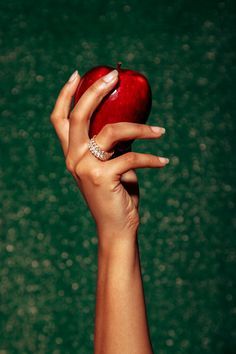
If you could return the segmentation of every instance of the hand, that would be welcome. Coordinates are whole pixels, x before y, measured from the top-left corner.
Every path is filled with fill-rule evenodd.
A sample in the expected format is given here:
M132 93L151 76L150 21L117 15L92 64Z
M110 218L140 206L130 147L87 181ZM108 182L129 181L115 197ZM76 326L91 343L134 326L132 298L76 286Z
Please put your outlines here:
M106 76L98 80L85 92L70 113L71 101L80 80L80 75L76 71L62 89L57 100L51 116L51 121L61 142L65 157L67 169L74 177L85 199L96 222L100 237L106 242L110 239L114 242L114 237L127 238L127 234L135 235L139 225L138 202L138 186L137 179L134 169L139 168L152 168L163 167L168 163L168 159L148 154L129 152L108 161L100 161L88 150L89 134L89 121L92 114L102 100L118 82L118 73L115 69L113 77L109 82ZM97 144L105 151L109 151L120 141L142 138L158 138L166 131L162 128L140 124L121 122L105 125L96 137Z

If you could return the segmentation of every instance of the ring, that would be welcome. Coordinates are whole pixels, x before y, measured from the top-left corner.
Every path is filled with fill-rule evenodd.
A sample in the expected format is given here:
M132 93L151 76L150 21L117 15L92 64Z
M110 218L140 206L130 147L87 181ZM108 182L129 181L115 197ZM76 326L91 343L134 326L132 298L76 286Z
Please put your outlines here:
M111 152L107 152L101 149L98 145L95 140L96 135L95 135L89 140L88 147L90 152L98 159L102 161L106 161L106 160L110 159L110 157L114 154L114 150Z

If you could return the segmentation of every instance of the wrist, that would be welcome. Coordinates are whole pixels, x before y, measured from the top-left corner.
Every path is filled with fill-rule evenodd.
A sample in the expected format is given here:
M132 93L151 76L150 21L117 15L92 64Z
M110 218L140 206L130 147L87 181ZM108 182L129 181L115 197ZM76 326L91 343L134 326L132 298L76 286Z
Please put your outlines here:
M133 277L139 266L139 255L138 242L137 238L134 240L119 241L115 240L113 244L104 244L98 243L98 268L101 274L105 274L110 278L128 280Z
M118 231L114 228L110 227L109 229L104 229L106 228L97 226L98 240L98 245L99 253L108 255L109 254L115 254L125 252L130 249L134 249L137 245L137 230L126 230Z
M98 241L98 256L113 260L127 257L131 257L135 253L138 246L138 242L136 238L135 240L121 241L117 241L116 239L113 243L103 242Z

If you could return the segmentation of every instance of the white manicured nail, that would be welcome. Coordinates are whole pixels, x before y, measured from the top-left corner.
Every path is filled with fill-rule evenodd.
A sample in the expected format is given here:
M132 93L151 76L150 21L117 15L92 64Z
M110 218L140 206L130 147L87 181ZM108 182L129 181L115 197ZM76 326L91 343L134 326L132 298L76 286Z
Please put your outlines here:
M165 129L165 128L153 126L150 126L151 129L156 133L164 134L166 130Z
M110 83L111 82L118 76L118 71L116 70L114 70L108 73L108 74L103 77L103 81L106 83Z
M164 164L168 164L169 163L169 159L168 158L160 157L159 158L160 162Z
M76 70L70 77L68 81L70 83L72 83L78 76L78 71Z

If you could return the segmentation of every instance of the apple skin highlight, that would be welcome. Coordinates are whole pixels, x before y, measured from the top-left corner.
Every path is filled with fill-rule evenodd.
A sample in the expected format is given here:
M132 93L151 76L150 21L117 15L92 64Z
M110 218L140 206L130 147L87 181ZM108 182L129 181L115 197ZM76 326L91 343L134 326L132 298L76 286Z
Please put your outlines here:
M125 69L121 69L121 63L117 63L117 69L119 73L119 79L117 84L111 91L102 101L92 115L90 121L90 125L89 134L90 138L98 134L104 125L119 122L146 123L151 109L152 99L151 89L147 79L143 74L132 70ZM107 66L97 66L85 73L81 79L76 91L74 99L74 104L76 104L85 91L97 80L111 71L115 69L115 68ZM115 149L124 152L130 150L132 141L128 141L124 142L120 142Z

